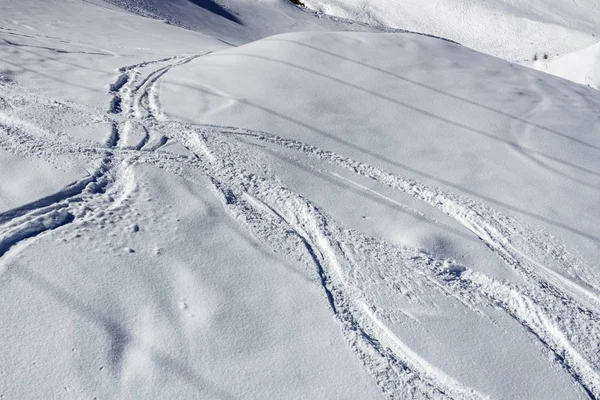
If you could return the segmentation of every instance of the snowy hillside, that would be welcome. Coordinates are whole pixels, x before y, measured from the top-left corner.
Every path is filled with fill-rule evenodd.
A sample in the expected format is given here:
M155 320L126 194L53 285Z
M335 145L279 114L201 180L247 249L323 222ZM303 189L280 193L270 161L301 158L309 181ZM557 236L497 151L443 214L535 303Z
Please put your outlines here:
M600 92L427 34L384 32L352 21L322 16L281 1L48 0L0 1L0 360L0 399L146 399L233 398L430 399L594 399L600 397L600 207ZM563 76L581 66L566 55L536 65ZM595 70L585 70L588 85L598 85ZM579 8L562 5L559 11L572 16ZM598 57L594 46L579 57ZM530 3L531 15L543 10Z
M600 42L600 3L596 0L533 0L529 1L511 0L494 0L490 1L468 0L409 0L405 1L373 0L305 0L306 6L320 12L363 22L376 26L384 26L428 33L457 41L466 46L510 61L528 65L544 67L546 63L535 63L533 58L549 59L575 52L569 58L577 63L575 70L568 71L562 67L553 68L549 72L580 83L584 80L587 70L600 70L600 62L597 58L579 57L578 51Z
M536 67L551 74L562 77L581 84L589 86L600 91L600 42L593 46L558 57L550 61L546 61L542 59L538 60Z
M109 0L110 3L137 14L164 21L170 24L212 35L228 42L238 45L283 32L308 31L355 30L364 31L379 31L381 28L367 26L352 20L341 20L337 18L322 15L316 18L315 13L298 7L288 0L230 0L217 2L209 0Z
M595 0L567 2L561 0L524 2L512 0L498 0L483 2L471 0L415 1L363 0L311 0L301 2L303 13L288 0L223 0L220 4L208 0L108 0L113 4L135 13L189 29L215 36L237 45L283 32L344 30L373 32L401 30L426 33L430 35L455 41L473 49L550 73L598 89L595 77L600 69L600 61L596 55L600 36L598 25L600 18L600 4Z

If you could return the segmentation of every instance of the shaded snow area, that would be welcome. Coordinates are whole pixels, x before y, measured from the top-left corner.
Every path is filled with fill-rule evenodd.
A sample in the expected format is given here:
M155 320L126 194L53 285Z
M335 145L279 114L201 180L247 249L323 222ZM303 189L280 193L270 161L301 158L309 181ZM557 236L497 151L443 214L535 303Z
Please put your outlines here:
M598 5L580 0L552 11L536 3L494 2L505 15L543 15L544 24L573 33L564 50L576 42L587 49L552 59L537 59L535 66L583 85L496 58L442 38L444 31L421 29L422 34L364 25L357 14L325 15L280 1L122 0L0 0L0 391L1 399L376 399L597 399L600 395L600 99L598 70L586 67L598 61L598 47L586 39ZM371 16L384 1L349 2ZM336 1L320 2L314 9L334 13ZM400 25L377 19L393 28L416 30L421 26ZM508 40L518 29L509 24L503 28ZM532 49L515 46L510 58ZM580 28L570 24L584 14Z

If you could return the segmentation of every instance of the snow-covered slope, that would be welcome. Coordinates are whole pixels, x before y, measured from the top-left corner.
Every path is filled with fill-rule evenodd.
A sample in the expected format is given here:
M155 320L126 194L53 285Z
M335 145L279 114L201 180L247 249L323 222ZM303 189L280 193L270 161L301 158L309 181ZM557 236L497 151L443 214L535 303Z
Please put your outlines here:
M198 7L194 22L206 18L205 35L143 17L99 0L0 1L0 360L0 398L457 398L575 399L600 397L600 270L600 209L600 92L432 37L406 33L324 33L353 26L273 2L273 14L244 14L234 3L172 2L171 7ZM147 0L174 22L188 13ZM272 31L317 31L272 36L238 47L232 46Z
M242 44L279 33L301 31L321 31L344 30L377 31L382 29L365 25L349 20L342 20L323 15L316 19L313 12L297 7L288 0L227 0L223 1L205 0L108 0L113 4L130 11L189 29L215 36L234 44Z
M600 16L600 8L596 0L579 0L575 3L560 0L542 1L497 0L484 2L473 0L443 0L439 1L427 0L394 1L380 0L308 0L304 3L309 7L326 13L369 23L429 33L455 40L471 48L509 60L519 62L531 60L535 53L546 53L552 57L586 47L598 41L598 23Z
M600 41L596 44L584 49L560 56L548 62L548 61L541 59L537 62L540 64L537 68L554 75L562 77L581 84L589 86L595 89L600 89Z
M419 0L399 1L377 0L308 0L304 2L310 8L324 13L372 24L423 32L455 40L468 47L511 61L534 66L533 59L537 55L540 59L546 54L550 59L588 47L598 42L599 38L600 4L595 0L566 1L562 0L535 0L531 1L507 0L480 1L476 0ZM600 64L596 62L585 67L600 70ZM570 80L573 74L568 73L562 76ZM585 63L586 59L579 59L578 63Z
M125 117L131 103L149 105L146 91L170 66L188 61L187 57L227 47L222 41L128 13L100 1L59 0L0 3L0 70L4 78L0 84L0 199L0 298L1 302L0 395L6 399L87 398L291 398L377 397L377 387L344 343L319 286L313 282L313 274L293 260L267 252L256 239L227 215L219 198L209 191L210 183L197 161L182 153L175 140L167 141L161 134Z
M452 1L412 1L392 2L385 0L310 0L302 3L305 7L295 7L290 0L260 0L249 2L245 0L174 0L166 2L161 0L110 0L112 4L133 12L193 30L209 34L238 45L279 33L302 31L386 31L401 30L419 32L459 42L468 47L514 62L529 66L575 82L597 88L594 77L600 69L600 63L595 50L599 34L597 22L600 18L600 7L595 0L587 0L570 3L562 1L531 1L499 0L484 2L470 0Z
M286 34L199 58L165 76L161 88L165 122L173 118L205 125L200 127L207 142L198 148L216 146L215 164L236 160L229 173L213 172L218 186L234 192L231 207L237 217L249 193L252 199L247 207L257 207L257 202L296 229L323 256L337 315L348 330L349 341L364 359L364 345L351 334L357 326L389 348L397 361L408 364L410 373L380 376L381 359L367 360L367 368L381 381L385 392L405 396L406 379L427 382L452 397L466 397L467 387L496 398L567 398L573 388L554 375L554 367L543 366L547 360L546 350L564 354L567 349L550 346L536 355L536 346L552 343L573 327L560 326L580 319L578 330L598 323L562 309L551 290L579 298L583 307L597 307L599 93L487 56L454 44L413 34ZM271 188L258 167L247 166L243 155L258 152L257 158L284 181ZM587 338L580 337L575 359L593 357L596 332ZM276 251L281 246L273 233L264 239ZM590 390L598 383L596 374L590 375L588 383L579 382ZM514 320L506 320L488 306L499 307ZM540 342L529 342L529 327ZM594 371L596 360L581 369ZM425 395L431 387L415 385Z

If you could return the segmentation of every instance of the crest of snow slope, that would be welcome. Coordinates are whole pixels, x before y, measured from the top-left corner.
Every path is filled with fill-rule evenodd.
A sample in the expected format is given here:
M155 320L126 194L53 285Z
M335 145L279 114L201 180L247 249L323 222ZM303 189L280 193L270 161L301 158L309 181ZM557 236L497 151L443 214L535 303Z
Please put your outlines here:
M444 1L330 0L310 0L304 3L319 14L310 13L292 5L289 0L260 0L256 1L238 0L109 0L114 4L128 10L221 38L238 45L279 33L299 31L371 31L399 29L424 33L453 40L476 50L538 69L569 80L596 88L593 77L596 71L600 71L600 62L592 45L597 42L600 7L596 0L568 1L531 1L499 0L484 2L472 0ZM550 57L548 63L543 56Z
M214 36L235 44L242 44L276 34L281 33L299 31L334 31L343 30L374 31L378 29L349 21L341 21L335 18L316 18L314 13L308 12L294 5L288 0L181 0L109 0L110 3L139 14L163 20L169 23Z
M598 21L600 21L600 4L595 0L565 1L561 0L544 1L540 0L529 1L505 0L483 1L471 0L421 0L399 1L377 0L306 0L306 5L311 8L329 14L372 24L423 32L451 39L476 50L518 63L529 64L535 53L540 57L547 53L551 59L590 46L598 41ZM582 67L599 69L600 65L596 63ZM573 73L568 73L565 78L573 77ZM579 59L578 63L584 63L586 59Z

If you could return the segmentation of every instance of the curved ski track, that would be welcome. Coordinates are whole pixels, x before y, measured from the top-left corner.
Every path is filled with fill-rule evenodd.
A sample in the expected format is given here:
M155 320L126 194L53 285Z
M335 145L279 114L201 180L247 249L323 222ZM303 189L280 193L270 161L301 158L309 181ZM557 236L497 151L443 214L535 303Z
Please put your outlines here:
M567 372L589 398L600 397L600 351L600 299L598 279L587 266L550 235L479 203L317 147L268 133L233 127L184 123L170 120L161 110L157 87L161 77L171 69L201 56L173 57L122 67L116 80L108 86L111 99L107 114L111 129L105 146L60 142L61 154L82 153L99 165L94 172L51 196L0 214L0 258L23 241L107 209L135 185L135 178L120 179L130 173L129 166L138 163L151 164L188 179L185 169L199 169L207 176L229 215L243 225L267 247L314 270L345 339L385 394L393 398L443 398L480 399L488 396L461 383L417 354L389 327L399 320L412 317L400 310L395 300L424 305L430 292L445 296L482 315L483 307L494 307L508 314ZM499 281L448 260L439 260L424 252L397 246L343 227L315 204L285 186L248 141L253 141L295 152L347 170L418 199L442 211L470 230L509 266L523 275L525 284L520 285ZM57 147L56 140L27 132L27 126L5 116L0 107L0 147L15 152L28 148L40 149L35 155L46 158ZM170 141L178 141L191 152L189 157L156 151ZM139 137L138 143L126 143L124 138Z

